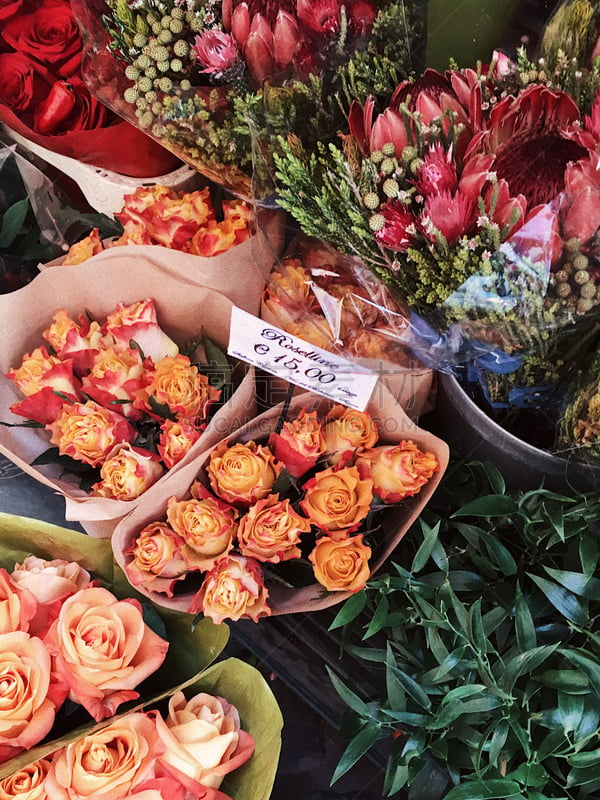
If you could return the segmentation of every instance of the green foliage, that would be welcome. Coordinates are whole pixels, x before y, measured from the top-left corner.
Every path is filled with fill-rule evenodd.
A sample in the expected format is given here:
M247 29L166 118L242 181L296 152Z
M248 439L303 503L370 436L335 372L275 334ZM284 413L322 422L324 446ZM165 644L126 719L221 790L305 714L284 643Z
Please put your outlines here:
M404 538L387 575L372 579L365 589L343 605L331 627L360 628L367 647L352 645L346 635L344 647L379 670L377 696L366 698L332 674L332 682L356 721L355 735L337 766L336 780L381 738L390 744L384 791L391 795L405 787L417 786L423 800L477 800L485 798L581 798L596 796L600 788L597 766L600 754L600 570L600 501L596 494L566 496L544 489L507 492L501 475L493 465L476 463L454 465L434 498L435 503Z

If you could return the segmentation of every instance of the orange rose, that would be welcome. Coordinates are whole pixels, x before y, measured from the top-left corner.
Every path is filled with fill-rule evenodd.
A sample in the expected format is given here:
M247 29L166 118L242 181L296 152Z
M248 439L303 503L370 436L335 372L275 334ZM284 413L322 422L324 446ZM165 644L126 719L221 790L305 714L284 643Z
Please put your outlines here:
M167 770L184 781L190 789L189 780L207 787L218 789L225 775L240 766L251 757L254 749L254 739L240 727L240 719L237 709L222 698L204 693L199 693L188 701L182 692L177 692L170 698L168 715L164 721L160 715L156 715L157 732L165 749L159 760Z
M337 405L331 409L323 423L323 428L329 464L347 464L357 450L360 451L374 446L378 440L379 434L375 423L369 412L363 412Z
M42 333L43 338L50 343L56 353L62 360L69 358L73 360L75 374L81 375L88 371L95 355L103 345L104 337L99 324L95 321L90 321L80 318L79 322L74 321L65 310L61 309L54 314L52 325Z
M56 710L65 695L58 697L50 684L51 666L50 654L40 639L22 631L0 634L0 762L4 761L25 749L29 749L43 739L52 728Z
M332 467L319 472L302 487L305 493L300 505L304 513L313 524L336 539L343 538L358 528L369 512L373 496L373 482L368 478L361 478L357 468L352 466L339 468Z
M98 228L94 228L90 234L71 246L63 262L63 266L78 265L104 250L104 245Z
M175 357L179 351L177 344L166 334L158 324L154 300L149 298L129 305L119 303L115 311L108 315L102 329L105 334L124 347L128 347L133 339L146 357L150 357L155 363L168 356Z
M27 766L26 766L0 782L0 800L47 800L48 796L44 785L49 766L49 762L43 758Z
M210 385L207 377L199 373L198 368L192 364L186 356L180 354L176 356L164 358L157 363L151 376L151 380L144 389L136 393L136 405L152 413L151 397L159 404L168 406L170 412L178 417L190 419L196 418L201 421L206 419L210 405L220 398L220 391Z
M133 599L118 601L108 590L101 588L88 588L76 593L63 603L58 618L51 626L44 640L55 659L55 670L69 688L70 699L84 706L94 719L99 721L113 714L121 703L137 698L139 694L133 690L139 683L157 670L164 660L169 645L144 624L140 603Z
M284 465L277 461L268 447L264 447L251 441L246 443L239 443L229 446L224 442L212 451L207 468L207 473L213 490L222 500L237 506L248 506L271 493L271 490Z
M233 542L237 529L236 510L213 498L208 496L203 498L178 501L173 497L168 501L167 518L169 525L184 541L183 555L190 569L210 570L220 558L226 557L233 547Z
M239 549L243 555L255 558L260 561L277 563L281 561L302 557L298 546L302 533L308 533L311 527L310 522L296 513L291 506L289 499L279 500L279 495L275 494L256 502L241 519L238 532Z
M310 470L325 451L326 445L319 420L316 411L308 412L303 408L294 420L284 422L279 433L271 433L269 440L269 447L277 459L283 462L288 473L294 477L300 477Z
M206 574L203 584L193 600L190 609L191 614L199 611L212 618L217 625L227 619L237 620L241 618L251 618L256 622L260 617L270 615L271 611L267 605L268 591L265 586L262 571L258 562L240 555L231 554L219 561L211 571Z
M135 447L128 443L123 443L118 445L108 454L100 470L101 481L92 485L92 495L120 500L133 500L142 494L165 474L165 469L161 464L159 455L143 448Z
M10 370L5 376L13 380L23 395L27 397L35 394L45 387L49 387L58 392L74 399L79 396L80 383L73 373L73 364L72 360L61 361L58 357L48 354L46 347L42 346L25 355L19 368Z
M334 540L327 536L318 539L314 548L308 557L313 565L315 579L329 591L342 591L357 592L363 588L370 575L370 570L368 562L371 555L371 549L363 543L363 535L359 534L339 541Z
M362 476L369 477L373 480L375 494L387 503L394 503L418 493L423 485L427 483L433 474L440 467L434 453L420 451L414 442L406 440L396 445L381 446L364 451L357 459L356 464Z
M14 414L26 417L27 419L35 421L45 426L53 423L60 414L65 403L65 398L56 393L54 389L50 387L45 387L36 393L27 397L23 400L10 406L10 411Z
M189 567L182 553L186 542L165 523L153 522L144 527L137 537L133 545L126 554L132 556L132 560L126 565L126 573L133 586L142 586L148 591L155 591L164 593L169 597L173 597L173 588L176 581L184 578Z
M188 452L192 446L201 437L201 431L192 421L183 419L177 421L166 419L161 425L161 429L159 441L157 448L162 460L169 470L182 459Z
M159 748L154 721L146 713L136 712L116 721L98 731L94 731L71 742L53 755L46 782L49 800L95 800L124 797L142 782L154 777L154 767Z
M0 568L0 635L16 631L28 631L30 622L34 618L37 608L37 602L34 595L26 587L22 586L11 577L6 570Z
M116 444L123 442L132 442L136 437L136 431L121 415L100 406L92 401L84 403L65 404L59 417L45 428L51 433L51 442L58 446L60 455L66 455L95 467L102 463Z
M115 411L132 420L140 420L144 414L132 405L135 392L143 388L149 377L139 351L128 348L107 347L96 354L89 373L82 378L82 391L99 404L106 407L112 406Z

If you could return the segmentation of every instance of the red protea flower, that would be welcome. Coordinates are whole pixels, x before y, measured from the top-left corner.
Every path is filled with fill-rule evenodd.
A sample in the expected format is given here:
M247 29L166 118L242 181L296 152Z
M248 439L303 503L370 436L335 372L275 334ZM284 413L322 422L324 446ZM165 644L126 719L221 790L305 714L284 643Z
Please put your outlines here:
M409 132L404 118L397 110L388 108L374 119L375 100L370 96L365 103L364 109L356 100L351 105L348 117L349 129L361 152L365 156L369 156L372 152L381 150L384 144L392 143L398 156L409 143Z
M524 194L530 208L550 201L564 189L564 175L567 164L585 157L595 144L594 136L582 128L578 107L572 98L564 92L552 90L537 84L526 88L515 97L509 96L500 101L492 110L486 130L476 135L468 148L466 159L476 153L486 153L494 156L491 167L498 177L507 181L511 195Z

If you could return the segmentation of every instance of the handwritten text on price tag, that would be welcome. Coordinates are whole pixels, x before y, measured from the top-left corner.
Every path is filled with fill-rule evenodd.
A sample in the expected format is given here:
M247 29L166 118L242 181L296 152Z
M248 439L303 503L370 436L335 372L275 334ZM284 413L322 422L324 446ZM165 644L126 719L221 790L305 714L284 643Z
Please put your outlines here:
M228 354L303 388L318 393L347 406L361 411L365 409L379 375L354 363L304 341L234 306L232 313Z

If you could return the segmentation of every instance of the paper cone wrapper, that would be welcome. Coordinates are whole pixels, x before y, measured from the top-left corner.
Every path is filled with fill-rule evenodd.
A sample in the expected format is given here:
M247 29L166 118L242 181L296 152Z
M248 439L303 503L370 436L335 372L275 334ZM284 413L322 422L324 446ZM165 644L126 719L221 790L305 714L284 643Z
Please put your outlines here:
M160 327L181 347L204 333L225 351L228 343L232 302L218 290L219 280L214 281L215 288L209 288L175 274L141 257L114 257L102 264L102 268L87 262L75 268L45 270L29 284L16 292L0 296L0 421L20 425L26 420L10 412L9 407L23 398L15 384L4 376L10 368L19 366L24 355L43 343L42 332L49 326L56 311L62 307L74 318L87 312L97 319L103 319L114 310L119 302L130 304L146 298L154 298ZM75 478L64 473L59 465L31 466L31 462L51 446L49 434L42 428L0 427L0 451L26 473L63 495L66 501L65 519L79 521L90 535L109 537L117 520L126 515L140 502L140 498L129 501L92 497L80 489ZM243 424L255 414L254 370L248 369L245 377L230 400L217 411L203 434L183 460L170 471L176 471L203 451ZM153 491L170 473L166 474L144 494Z
M407 415L385 385L379 382L376 386L367 408L378 426L380 433L379 444L397 444L404 440L413 440L421 450L435 453L440 467L419 493L382 512L382 526L371 557L371 574L377 571L394 550L411 525L416 520L434 492L448 464L449 449L446 443L432 434L418 427ZM125 573L132 556L126 554L143 528L151 522L165 520L169 498L174 497L179 501L190 497L190 486L198 478L208 486L203 467L209 460L211 448L170 476L166 477L161 486L116 527L112 540L115 559ZM301 588L291 588L267 576L266 584L269 591L269 605L273 615L319 610L341 602L351 595L347 592L328 592L316 582ZM277 426L282 407L278 405L261 414L226 438L229 443L251 441L265 443ZM304 408L310 411L317 410L319 418L325 416L334 403L309 391L293 396L287 417L291 420ZM176 594L170 598L163 594L135 587L155 603L182 611L189 611L195 592Z
M130 264L134 268L139 259L155 267L170 278L184 281L191 285L215 289L230 299L233 304L254 315L258 315L261 297L266 279L283 246L283 215L279 211L260 211L260 228L254 235L242 243L217 256L203 257L156 245L127 245L110 247L81 264L64 268L75 271L84 265L94 264L100 276L106 266L116 261L123 264ZM41 271L63 265L64 257L39 266Z

